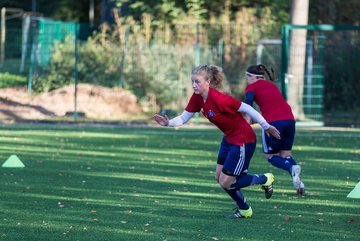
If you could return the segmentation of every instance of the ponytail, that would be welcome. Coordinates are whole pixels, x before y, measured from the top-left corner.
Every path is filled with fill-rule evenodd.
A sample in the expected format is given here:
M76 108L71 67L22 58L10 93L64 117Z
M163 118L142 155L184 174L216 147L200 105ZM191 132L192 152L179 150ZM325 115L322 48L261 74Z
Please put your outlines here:
M257 65L259 66L259 68L264 70L268 76L270 81L274 82L274 72L273 68L270 68L272 73L271 75L268 69L267 69L265 65L261 64Z

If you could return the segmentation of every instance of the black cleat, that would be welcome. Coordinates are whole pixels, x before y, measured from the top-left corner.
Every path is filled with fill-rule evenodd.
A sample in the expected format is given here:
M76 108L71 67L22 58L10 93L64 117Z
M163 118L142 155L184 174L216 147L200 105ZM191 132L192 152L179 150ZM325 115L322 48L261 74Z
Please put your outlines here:
M265 195L266 199L270 199L271 198L273 193L273 189L274 175L271 173L265 173L267 174L263 174L267 177L267 181L263 186L262 184L262 188L265 192Z
M252 211L251 207L250 206L248 210L242 210L237 208L235 212L235 213L229 215L226 217L232 219L243 218L248 218L252 217L253 212Z

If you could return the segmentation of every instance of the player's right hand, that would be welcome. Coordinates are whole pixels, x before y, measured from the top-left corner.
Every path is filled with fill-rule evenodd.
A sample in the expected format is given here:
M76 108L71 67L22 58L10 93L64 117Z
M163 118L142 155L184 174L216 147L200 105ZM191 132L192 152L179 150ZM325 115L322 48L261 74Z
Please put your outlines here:
M164 116L158 115L160 114L155 114L153 117L154 119L159 125L164 126L168 126L169 124L169 120L167 116L166 115Z

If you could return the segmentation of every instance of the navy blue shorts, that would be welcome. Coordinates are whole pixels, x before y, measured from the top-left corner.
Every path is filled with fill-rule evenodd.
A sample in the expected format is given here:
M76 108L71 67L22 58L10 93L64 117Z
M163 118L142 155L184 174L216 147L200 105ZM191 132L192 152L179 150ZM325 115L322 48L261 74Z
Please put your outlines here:
M223 165L223 169L222 172L227 175L233 176L237 176L243 173L247 173L250 161L255 151L256 143L246 143L241 146L235 145L228 143L223 137L220 147L218 155L218 159L217 164Z
M286 151L287 150L291 150L293 145L295 134L295 121L293 120L285 120L281 121L277 121L268 123L275 127L279 130L281 135L281 139L279 140L274 137L270 135L270 137L267 136L264 130L262 132L262 138L263 152L266 154L273 154L277 153L282 150Z

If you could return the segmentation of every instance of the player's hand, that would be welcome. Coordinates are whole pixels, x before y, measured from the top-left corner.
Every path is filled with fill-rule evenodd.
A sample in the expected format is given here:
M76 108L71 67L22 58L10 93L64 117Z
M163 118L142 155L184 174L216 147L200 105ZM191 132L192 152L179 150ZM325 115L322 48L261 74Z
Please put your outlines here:
M223 165L217 164L216 166L215 179L218 183L219 182L219 178L223 168Z
M254 124L254 122L250 116L249 115L245 115L244 117L245 119L248 123L250 125Z
M281 139L280 132L275 127L270 125L270 127L266 130L265 131L268 136L272 135L273 136L277 139Z
M155 114L153 117L154 119L159 125L164 126L168 126L169 124L169 120L167 116L166 115L164 116L158 115L160 114Z

